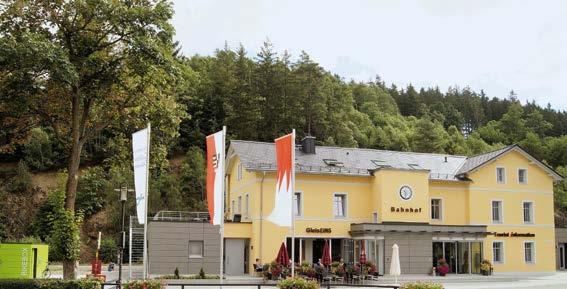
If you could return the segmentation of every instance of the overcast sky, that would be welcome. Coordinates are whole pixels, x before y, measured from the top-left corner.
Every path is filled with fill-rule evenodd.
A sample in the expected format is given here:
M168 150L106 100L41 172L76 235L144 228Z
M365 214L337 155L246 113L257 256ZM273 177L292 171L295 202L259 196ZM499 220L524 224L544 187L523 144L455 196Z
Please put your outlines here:
M469 87L477 91L484 89L488 96L507 97L510 90L514 90L522 102L534 100L541 105L551 103L554 108L567 110L567 1L534 0L530 1L472 1L377 1L325 1L183 0L175 0L174 26L185 55L209 55L226 43L235 49L241 42L251 56L255 55L266 38L270 39L279 53L286 49L296 56L304 49L326 69L345 78L366 81L379 74L385 82L404 86L410 83L418 87L438 86L443 90L450 86Z

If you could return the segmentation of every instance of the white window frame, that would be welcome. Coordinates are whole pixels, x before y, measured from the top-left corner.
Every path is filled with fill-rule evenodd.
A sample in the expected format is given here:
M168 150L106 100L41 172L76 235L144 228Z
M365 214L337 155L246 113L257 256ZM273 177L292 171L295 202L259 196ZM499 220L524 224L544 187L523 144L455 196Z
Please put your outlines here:
M525 200L523 201L522 202L522 219L524 224L534 224L535 222L535 206L534 201L529 200ZM524 204L526 204L527 203L531 203L530 220L531 221L526 221L524 217Z
M505 245L504 241L500 240L496 240L498 241L492 241L492 247L491 245L492 255L492 260L494 264L504 264L505 262ZM496 261L495 259L494 248L494 244L496 243L500 243L501 245L500 251L501 253L501 261Z
M239 163L237 167L237 180L241 180L243 176L243 168L242 163Z
M246 194L245 197L244 209L245 209L244 213L244 217L247 219L251 218L250 217L249 212L250 207L249 206L250 202L250 198L249 194Z
M196 258L200 259L204 257L204 241L200 240L190 240L188 243L188 248L189 258L192 259L196 259ZM201 254L199 255L191 255L191 250L190 248L192 243L196 243L200 244Z
M504 222L503 217L504 219L504 203L502 199L492 199L490 202L490 216L492 223L496 224L500 224ZM493 202L500 202L500 206L499 215L500 220L496 221L494 220L493 207Z
M497 166L496 169L496 183L501 184L506 184L506 168L501 166ZM503 170L503 181L500 181L498 177L498 170L501 169Z
M529 169L521 167L523 168L518 168L517 173L517 179L519 184L528 184L528 170ZM524 174L524 180L522 183L520 180L520 171L522 171L522 169L525 173Z
M293 206L297 205L296 204L296 194L299 194L300 201L298 210L298 214L293 215L297 218L299 218L303 217L304 209L304 196L302 191L296 191L293 196ZM294 208L294 214L295 212L295 206Z
M444 204L443 198L439 197L434 197L430 198L430 219L434 221L443 221L444 212L443 211L444 207L443 202ZM439 200L439 218L437 219L432 218L432 214L433 212L432 208L433 206L432 201L434 200Z
M536 262L536 250L535 241L524 241L523 243L524 259L524 263L529 264L535 264ZM532 244L531 251L531 261L526 261L526 247L525 247L527 243L531 243Z
M372 215L373 215L373 222L375 223L379 223L379 216L377 211L374 211Z
M348 194L343 192L335 192L334 194L333 192L332 205L332 213L335 219L344 219L348 217ZM334 210L335 198L337 196L344 196L343 212L343 216L338 216L336 215Z

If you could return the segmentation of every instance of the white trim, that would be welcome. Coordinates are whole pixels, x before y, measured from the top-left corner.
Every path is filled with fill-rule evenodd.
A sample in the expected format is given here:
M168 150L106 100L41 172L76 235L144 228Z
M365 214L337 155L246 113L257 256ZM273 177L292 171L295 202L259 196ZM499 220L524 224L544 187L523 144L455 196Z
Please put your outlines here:
M469 187L469 191L486 192L488 192L492 194L497 193L527 193L536 194L549 195L553 195L553 191L536 191L532 190L516 189L493 188L473 187Z
M528 169L524 167L521 167L517 168L517 180L519 184L526 185L528 184ZM520 182L520 170L524 170L525 172L524 178L524 182Z
M379 216L378 211L374 211L372 214L372 222L375 223L379 223Z
M521 206L522 214L522 220L524 223L525 224L535 224L535 202L532 200L524 200L520 203L522 203L522 208ZM527 203L531 203L531 208L530 215L531 221L527 222L525 221L524 216L524 204Z
M506 184L506 178L507 180L506 172L506 168L502 166L497 166L496 169L496 183L499 184ZM499 181L498 178L498 170L501 169L503 170L503 181Z
M237 165L237 181L242 180L243 176L243 166L241 162Z
M436 222L443 222L444 218L444 199L441 197L430 197L429 208L429 216L431 221ZM439 219L435 219L431 218L432 214L432 200L440 200L439 209Z
M523 248L522 248L524 252L523 254L524 256L524 263L527 264L531 265L536 264L536 250L535 241L523 241ZM526 261L525 246L526 243L531 243L532 245L532 257L531 255L532 261L530 262Z
M383 240L386 238L383 236L359 236L355 237L349 237L353 240Z
M492 260L493 264L498 264L500 265L505 263L505 241L503 240L493 240L491 244L492 256ZM497 262L497 261L494 260L494 243L500 243L502 244L501 248L500 252L501 251L502 258L501 258L502 260Z
M305 200L304 199L304 195L303 191L299 190L297 190L294 192L293 205L297 204L296 203L295 198L295 194L299 194L300 196L300 207L298 211L298 215L295 215L295 218L298 219L302 219L304 215L304 209L305 205L304 204ZM295 213L295 210L294 211Z
M348 193L344 192L335 192L333 193L332 204L331 210L332 208L332 215L334 218L335 219L344 219L348 218L349 214L348 213ZM343 195L344 197L344 203L343 216L336 216L334 210L334 200L337 195Z
M531 227L550 228L555 228L555 224L511 224L487 223L471 223L468 225L481 226L486 226L505 227L519 227L524 228Z
M504 203L502 199L491 199L490 202L490 219L493 225L494 224L503 224L504 222ZM500 207L499 214L500 220L496 221L494 220L493 209L493 202L500 202Z

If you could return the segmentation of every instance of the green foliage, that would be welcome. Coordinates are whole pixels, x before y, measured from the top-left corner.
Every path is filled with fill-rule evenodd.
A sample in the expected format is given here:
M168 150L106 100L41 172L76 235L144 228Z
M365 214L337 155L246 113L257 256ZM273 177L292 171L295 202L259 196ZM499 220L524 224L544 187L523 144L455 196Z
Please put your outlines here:
M92 167L86 170L80 178L77 190L76 210L83 212L84 216L87 217L101 210L104 204L106 197L106 192L110 189L107 177L102 167L98 166L99 167ZM119 198L114 195L116 201Z
M5 289L101 289L102 287L99 281L91 279L68 280L54 279L47 279L43 280L39 279L0 279L0 288Z
M101 239L101 243L99 253L99 257L101 261L105 263L114 262L116 263L118 259L119 249L115 239L111 237L106 236Z
M186 154L181 165L180 172L180 180L181 192L183 199L185 208L191 208L194 210L206 210L203 200L203 195L205 191L205 179L206 171L204 153L197 147L190 147Z
M172 279L180 279L179 269L176 267L174 271L174 275L173 273L174 278Z
M48 240L54 230L56 221L63 212L64 208L65 193L61 190L51 191L47 199L39 209L31 226L32 231L34 235L39 237L41 240L46 241Z
M42 240L35 236L25 236L21 238L9 238L2 241L2 242L7 243L11 243L30 244L40 244L44 243Z
M442 284L429 282L418 282L420 281L417 282L405 283L401 285L400 289L443 289L444 287Z
M25 162L22 159L18 164L15 171L15 175L8 181L8 185L6 187L7 191L11 193L24 193L28 192L32 189L33 185L31 175L27 166Z
M205 273L202 267L199 272L198 277L200 279L205 279L206 277Z
M130 281L122 285L126 289L165 289L166 287L166 283L162 280L137 280L133 281Z
M50 168L54 163L54 154L52 149L52 145L50 137L42 128L38 127L39 128L33 128L30 132L28 141L24 144L23 148L24 160L33 168L39 170L44 170Z
M320 288L318 283L315 281L308 281L304 279L299 277L294 277L296 278L288 278L278 281L277 286L278 288L283 289L316 289Z
M438 122L434 122L426 118L422 118L417 121L416 128L413 139L412 149L417 152L444 153L444 148L446 145L448 134Z
M563 211L567 211L567 179L564 180L560 182L556 182L554 185L554 199L556 208L558 208ZM563 166L557 167L556 171L560 174L565 177L567 176L567 166Z
M77 260L79 256L80 244L80 226L82 222L82 215L64 209L55 219L53 225L53 231L49 237L50 253L50 259L53 254L53 260L70 261Z

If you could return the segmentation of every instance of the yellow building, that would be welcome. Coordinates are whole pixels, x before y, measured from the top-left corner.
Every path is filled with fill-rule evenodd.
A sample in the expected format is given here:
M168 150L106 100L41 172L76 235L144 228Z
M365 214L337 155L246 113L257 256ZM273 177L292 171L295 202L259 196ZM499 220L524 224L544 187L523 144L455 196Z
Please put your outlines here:
M307 136L296 149L295 238L295 259L314 263L321 257L324 240L330 240L333 261L341 258L346 262L357 262L363 241L370 261L375 262L380 273L387 273L393 244L399 244L402 274L425 274L430 272L440 258L446 258L452 273L463 274L480 273L480 262L484 259L492 261L495 272L539 272L552 271L556 269L553 194L553 182L563 179L560 175L516 145L473 157L364 149L315 146L315 139ZM292 233L290 229L279 227L266 220L274 205L275 181L275 159L274 144L248 141L231 141L227 156L226 216L230 221L225 224L225 269L228 276L250 272L257 257L263 264L274 260L282 242L287 242L289 250Z

